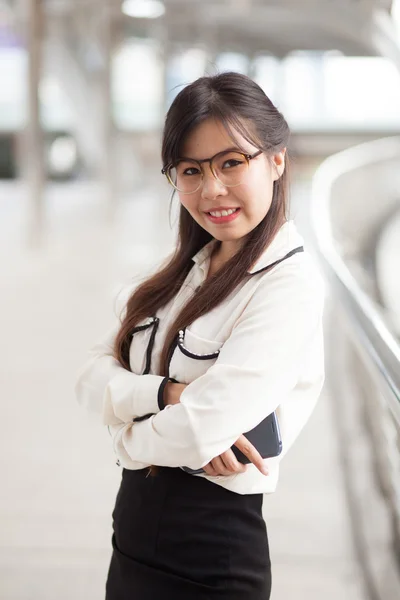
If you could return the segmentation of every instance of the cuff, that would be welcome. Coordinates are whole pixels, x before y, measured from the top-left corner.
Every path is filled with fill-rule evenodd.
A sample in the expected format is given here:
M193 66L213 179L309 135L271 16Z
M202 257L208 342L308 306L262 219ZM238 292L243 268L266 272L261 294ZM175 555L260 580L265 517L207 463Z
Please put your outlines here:
M158 407L160 411L164 409L165 407L164 399L163 397L165 388L167 383L168 383L169 379L168 377L165 377L161 383L161 384L159 388L157 397Z
M177 380L173 378L165 377L161 383L159 389L157 398L159 410L163 410L166 406L164 402L164 391L167 383L170 381L174 383L178 383L178 381Z
M139 417L153 413L159 412L158 397L159 388L165 378L157 375L137 375L124 369L112 378L108 384L105 391L104 399L103 420L104 424L109 424L108 419L113 415L124 422L130 421L135 417Z

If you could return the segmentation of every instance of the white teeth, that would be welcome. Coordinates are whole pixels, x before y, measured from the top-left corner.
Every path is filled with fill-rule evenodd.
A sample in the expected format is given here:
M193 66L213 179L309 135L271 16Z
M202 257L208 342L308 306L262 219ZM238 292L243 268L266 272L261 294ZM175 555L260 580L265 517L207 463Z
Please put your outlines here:
M211 215L215 217L227 216L234 213L238 209L231 209L227 210L210 212Z

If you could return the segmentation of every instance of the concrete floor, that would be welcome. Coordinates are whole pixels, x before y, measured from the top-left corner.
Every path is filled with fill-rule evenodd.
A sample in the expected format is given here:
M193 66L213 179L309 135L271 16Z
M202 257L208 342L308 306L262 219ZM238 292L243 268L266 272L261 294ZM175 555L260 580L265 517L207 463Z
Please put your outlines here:
M47 198L48 216L46 241L42 251L23 250L24 188L9 183L0 188L1 329L2 333L1 364L2 413L0 443L0 459L3 488L0 498L0 599L7 600L98 600L104 597L104 584L111 552L111 514L121 474L110 446L108 433L78 407L73 392L76 371L85 359L87 350L99 339L114 321L114 298L121 286L137 273L143 272L169 251L173 236L168 226L168 193L163 194L164 202L153 192L144 190L121 203L112 226L107 224L97 188L87 185L51 186ZM276 493L265 497L264 512L269 532L273 566L273 600L339 600L360 600L364 597L360 572L353 550L342 475L340 469L337 437L333 423L330 392L327 385L318 406L302 435L282 464L280 484Z

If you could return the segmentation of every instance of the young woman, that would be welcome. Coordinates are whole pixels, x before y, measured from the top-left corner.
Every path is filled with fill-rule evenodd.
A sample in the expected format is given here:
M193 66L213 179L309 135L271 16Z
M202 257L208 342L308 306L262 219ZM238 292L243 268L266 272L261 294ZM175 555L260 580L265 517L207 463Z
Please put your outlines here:
M163 267L131 293L118 327L91 351L91 357L78 376L76 391L79 403L100 414L112 437L114 450L124 471L113 514L113 551L106 587L106 600L213 600L266 600L270 597L271 573L267 531L262 515L263 493L272 493L277 486L279 462L311 415L324 380L322 326L323 286L293 222L287 219L288 145L289 129L285 119L255 82L235 72L200 78L180 92L167 113L162 144L163 172L179 196L180 206L179 233L176 248ZM276 410L283 440L283 452L275 458L263 459L244 435ZM250 464L239 463L231 448L236 446L248 457ZM203 468L197 475L187 472Z

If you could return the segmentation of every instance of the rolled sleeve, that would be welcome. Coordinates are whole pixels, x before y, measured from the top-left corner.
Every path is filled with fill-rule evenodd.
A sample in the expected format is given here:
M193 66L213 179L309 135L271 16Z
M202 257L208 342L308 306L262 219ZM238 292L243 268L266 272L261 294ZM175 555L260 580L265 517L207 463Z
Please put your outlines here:
M123 422L131 421L135 417L140 417L150 413L156 413L160 410L159 401L159 394L161 387L164 383L164 377L155 375L137 375L132 373L121 367L121 370L110 380L105 389L103 409L103 423L108 426L112 420L114 415Z
M92 348L89 359L83 366L78 373L75 385L75 394L79 404L89 412L99 415L104 425L112 425L130 421L134 418L159 411L159 390L164 381L164 377L150 374L144 375L139 375L125 369L113 356L113 343L116 333L115 327L101 343Z

